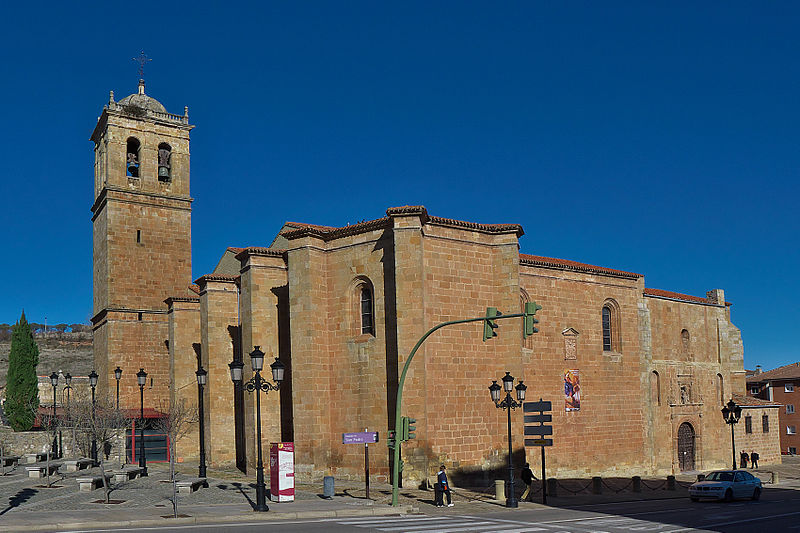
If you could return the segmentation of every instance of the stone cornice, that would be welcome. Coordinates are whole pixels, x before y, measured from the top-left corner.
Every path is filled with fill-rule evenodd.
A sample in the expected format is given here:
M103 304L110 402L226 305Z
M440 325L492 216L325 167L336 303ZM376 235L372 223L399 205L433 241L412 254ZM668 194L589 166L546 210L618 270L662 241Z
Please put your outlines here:
M538 267L551 268L593 274L598 274L627 279L638 279L644 276L640 274L616 270L572 261L525 254L520 254L520 265Z
M117 197L113 197L117 194L134 197L139 196L150 198L162 199L173 202L178 205L164 205L158 207L186 210L191 210L192 197L186 196L182 196L168 195L125 189L112 186L106 185L98 195L90 210L93 214L92 221L109 199L134 202L136 200L129 200ZM149 205L153 205L152 202L139 201L138 203ZM184 206L180 204L189 204Z
M276 257L282 258L285 262L287 257L287 251L282 249L276 249L261 247L248 247L243 249L235 255L235 259L242 261L246 260L249 256Z

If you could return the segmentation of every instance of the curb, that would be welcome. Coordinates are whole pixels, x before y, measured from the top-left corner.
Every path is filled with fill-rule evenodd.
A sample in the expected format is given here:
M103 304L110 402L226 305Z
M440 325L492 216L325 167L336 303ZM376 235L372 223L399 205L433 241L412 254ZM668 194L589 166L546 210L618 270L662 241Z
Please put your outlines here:
M58 530L66 531L84 529L116 529L126 527L139 527L160 526L164 527L199 524L245 523L254 522L272 522L284 520L322 518L401 515L413 513L414 508L410 505L395 507L372 507L368 509L349 509L268 513L254 513L219 516L200 516L194 517L129 520L105 521L85 521L79 522L21 525L4 525L0 519L0 528L4 531L35 531Z

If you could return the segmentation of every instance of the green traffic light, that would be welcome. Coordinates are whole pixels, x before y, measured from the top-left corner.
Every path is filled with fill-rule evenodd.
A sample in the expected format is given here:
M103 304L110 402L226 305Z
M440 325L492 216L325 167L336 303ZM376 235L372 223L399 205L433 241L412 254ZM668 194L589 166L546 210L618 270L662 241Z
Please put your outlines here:
M493 330L498 327L495 318L503 314L494 307L488 307L486 313L486 318L484 322L484 326L483 339L484 342L489 339L497 336L497 333Z

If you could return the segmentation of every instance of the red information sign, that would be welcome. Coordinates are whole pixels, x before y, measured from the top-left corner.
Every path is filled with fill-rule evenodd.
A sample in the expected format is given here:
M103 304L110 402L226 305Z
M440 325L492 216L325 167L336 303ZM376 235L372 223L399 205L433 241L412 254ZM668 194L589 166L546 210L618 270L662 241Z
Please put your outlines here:
M270 496L272 501L279 502L294 501L294 446L292 442L286 442L284 443L271 443L270 450Z

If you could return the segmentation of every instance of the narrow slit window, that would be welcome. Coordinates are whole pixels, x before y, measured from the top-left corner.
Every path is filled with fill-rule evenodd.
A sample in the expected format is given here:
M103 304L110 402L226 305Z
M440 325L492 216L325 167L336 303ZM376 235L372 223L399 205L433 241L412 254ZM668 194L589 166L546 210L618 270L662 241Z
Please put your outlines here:
M745 419L745 432L749 434L750 433L752 433L752 417L750 416L746 416Z
M769 431L769 416L767 415L762 415L762 432L764 433L768 433Z
M371 290L367 287L362 287L360 296L361 310L361 334L367 334L374 335L373 306L373 300Z
M143 320L143 313L139 312L138 315L138 320L141 321Z
M137 230L136 235L136 240L137 244L140 244L141 242L141 230Z

